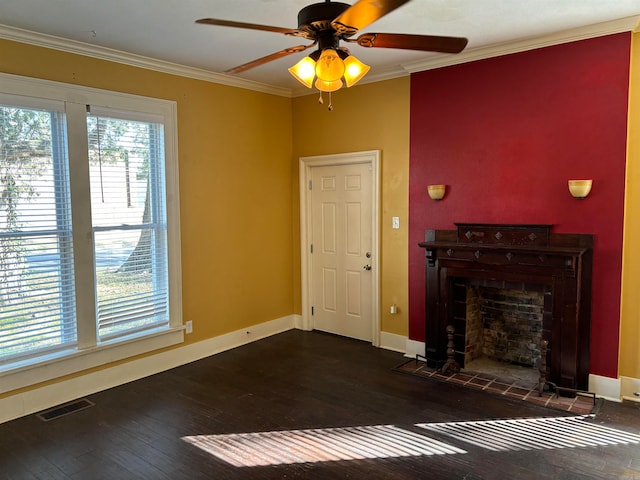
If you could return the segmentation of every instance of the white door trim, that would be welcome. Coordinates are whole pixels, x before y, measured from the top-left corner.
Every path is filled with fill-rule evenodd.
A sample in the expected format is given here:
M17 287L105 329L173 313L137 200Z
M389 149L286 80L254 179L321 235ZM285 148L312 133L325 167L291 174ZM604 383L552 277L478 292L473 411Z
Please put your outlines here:
M367 163L371 165L372 196L371 200L372 214L372 251L373 255L371 276L372 286L372 344L377 347L380 345L380 317L379 304L380 272L379 224L380 158L380 150L318 156L299 157L300 218L301 261L302 326L304 330L313 330L310 301L311 295L311 260L310 256L311 220L311 197L308 186L311 178L311 171L312 167Z

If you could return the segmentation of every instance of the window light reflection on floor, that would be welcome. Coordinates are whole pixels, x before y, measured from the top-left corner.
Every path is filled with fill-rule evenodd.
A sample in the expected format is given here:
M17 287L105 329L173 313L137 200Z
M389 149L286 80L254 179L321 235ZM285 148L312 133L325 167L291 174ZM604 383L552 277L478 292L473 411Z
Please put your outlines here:
M627 432L588 422L592 415L583 416L513 419L461 422L435 423L417 424L418 427L493 451L507 451L588 447L600 447L625 444L640 444L640 435Z
M383 458L467 453L465 451L423 435L391 425L368 426L319 429L212 435L187 436L182 439L236 467L249 467L273 465Z
M422 434L391 425L368 426L213 435L186 436L181 439L236 467L250 467L274 465L400 457L408 457L467 453L466 451ZM640 444L640 435L592 423L593 415L567 417L527 418L416 424L417 428L495 452L540 449L550 449Z

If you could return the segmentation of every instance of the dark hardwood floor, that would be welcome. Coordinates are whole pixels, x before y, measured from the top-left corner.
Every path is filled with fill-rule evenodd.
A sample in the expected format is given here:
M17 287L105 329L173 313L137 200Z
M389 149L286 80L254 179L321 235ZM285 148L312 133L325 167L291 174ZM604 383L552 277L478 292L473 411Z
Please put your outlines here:
M315 332L291 331L88 397L96 405L45 423L34 415L0 425L0 479L296 479L586 479L640 478L640 444L611 442L608 446L535 448L497 451L457 438L419 428L415 424L540 417L565 417L569 414L467 388L394 372L393 368L405 360L400 354L374 348L365 343ZM459 453L299 463L246 467L234 466L187 441L183 437L365 426L390 425L467 452ZM608 427L622 433L640 434L640 404L603 402L594 418L581 421L595 428ZM502 441L509 435L497 433Z

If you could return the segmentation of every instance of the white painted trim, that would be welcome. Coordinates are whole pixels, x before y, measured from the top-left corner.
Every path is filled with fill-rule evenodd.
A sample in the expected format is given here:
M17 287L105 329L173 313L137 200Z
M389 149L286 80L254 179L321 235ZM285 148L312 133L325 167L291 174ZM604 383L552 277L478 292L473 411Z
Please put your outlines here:
M376 267L371 270L372 276L372 315L373 319L372 332L372 346L380 347L380 310L379 306L380 284L380 227L379 223L380 195L380 184L381 152L376 150L328 155L304 157L299 158L300 219L301 260L302 330L313 330L313 325L310 313L311 261L309 249L310 242L311 222L310 212L311 206L311 197L308 193L308 184L312 177L312 167L342 165L369 163L372 169L372 263Z
M118 109L130 112L139 112L143 114L154 114L163 117L165 122L175 122L177 117L177 105L175 101L96 88L91 87L0 72L0 91L14 95L21 95L62 102L69 102L107 108Z
M291 97L291 89L269 85L229 75L186 66L122 51L46 34L39 33L0 24L0 39L3 39L90 57L126 65L189 78L281 96Z
M607 400L619 402L621 399L621 384L620 379L607 377L591 374L589 376L589 386L588 390L595 393L597 397L606 399Z
M140 96L22 76L0 73L0 93L28 97L28 102L33 102L37 99L64 103L67 117L69 156L73 218L74 253L81 261L76 261L75 272L83 271L84 275L76 275L77 297L78 344L76 348L37 358L37 363L14 363L2 365L0 369L0 393L5 393L137 355L183 343L180 227L177 131L177 106L175 101ZM95 305L93 297L93 284L89 285L89 291L83 290L87 283L78 283L78 279L94 278L91 269L87 270L85 261L93 256L92 230L85 189L88 176L86 128L86 105L111 111L118 110L134 115L156 116L164 126L167 209L167 232L169 263L169 326L133 335L107 342L97 343L95 328Z
M602 23L596 24L543 36L528 38L522 40L467 49L457 55L442 55L430 56L427 60L406 63L401 66L408 72L412 73L454 65L526 51L613 34L636 31L639 27L640 16L635 16Z
M425 353L425 342L423 342L407 339L406 344L405 352L405 356L411 358L415 359L417 354L424 357Z
M0 394L37 384L106 364L175 345L184 342L184 333L182 328L160 330L154 333L145 332L144 336L136 335L129 338L102 344L84 349L63 351L39 359L38 363L22 364L11 364L11 368L0 372Z
M640 397L633 394L636 392L640 392L640 379L631 377L625 377L620 377L621 385L621 398L624 400L628 400L636 402L640 402Z
M294 322L294 328L301 330L305 330L303 327L303 320L301 315L299 315L295 314L294 316L293 314Z
M380 348L393 351L399 352L404 354L406 347L407 337L382 331L380 334Z
M235 76L218 73L90 44L0 24L0 39L4 39L86 56L169 74L291 98L310 94L309 90L302 87L293 89L281 87L243 79ZM518 41L467 49L458 55L438 54L430 55L428 59L415 62L410 62L384 69L379 69L364 77L358 84L362 85L405 76L412 73L530 50L580 40L629 31L634 32L640 30L640 16L633 16L542 36L529 38Z
M241 346L266 337L292 329L296 320L295 315L291 315L242 329L203 341L142 358L87 374L6 397L0 399L0 423L34 413L69 401L158 373L228 350Z

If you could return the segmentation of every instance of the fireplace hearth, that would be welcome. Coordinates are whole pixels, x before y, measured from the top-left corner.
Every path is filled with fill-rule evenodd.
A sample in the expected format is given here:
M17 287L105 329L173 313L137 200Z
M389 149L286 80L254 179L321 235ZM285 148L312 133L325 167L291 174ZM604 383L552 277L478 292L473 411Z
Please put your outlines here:
M526 365L538 369L542 365L545 380L562 388L588 390L591 286L591 272L593 236L584 234L561 234L551 232L551 225L476 224L456 223L456 230L427 230L420 246L426 250L426 281L425 356L429 364L438 367L450 363L453 357L457 365L463 367L482 355L502 362ZM447 335L447 327L454 329L453 337ZM542 342L548 342L543 350Z

